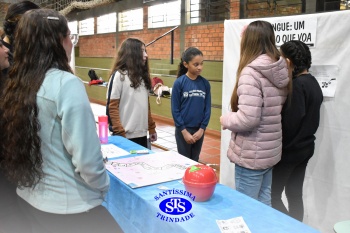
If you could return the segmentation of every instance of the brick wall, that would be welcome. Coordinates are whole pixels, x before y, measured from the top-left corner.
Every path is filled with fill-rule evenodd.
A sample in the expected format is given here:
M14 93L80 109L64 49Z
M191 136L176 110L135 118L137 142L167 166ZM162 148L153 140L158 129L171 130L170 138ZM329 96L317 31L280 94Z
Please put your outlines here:
M136 37L142 40L146 44L150 42L172 29L172 27L149 29L147 24L148 18L148 8L144 5L144 21L143 30L139 30L104 34L96 34L92 36L81 36L78 42L80 57L114 57L120 43L128 37ZM174 31L174 59L180 59L181 54L180 47L180 38L184 38L183 44L185 48L192 46L198 47L203 53L206 60L223 61L223 52L224 22L217 22L198 24L190 24L185 26L184 35L181 35L181 29L179 28ZM292 13L296 14L301 12L300 6L292 7L278 7L273 13L266 2L265 3L252 4L245 14L248 14L248 18L267 16L272 16L278 14L283 15ZM152 59L170 59L171 48L170 33L168 35L160 39L153 44L147 47L148 56ZM240 19L240 0L230 0L230 19Z
M126 39L130 37L138 38L147 44L165 33L172 29L173 27L151 29L147 29L147 22L148 16L147 11L147 7L144 7L144 21L143 30L128 31L115 33L105 34L99 34L91 36L84 36L79 38L79 44L78 42L80 57L114 57L118 48L119 44ZM172 35L168 34L168 35L160 39L155 43L147 47L147 52L149 57L153 59L170 59L171 47L170 39ZM174 58L179 58L180 50L180 30L178 29L174 31Z
M115 33L109 33L107 34L97 34L89 36L83 36L79 37L79 43L78 41L79 49L79 53L81 57L114 57L116 52Z
M190 25L186 27L185 38L185 48L192 46L196 47L202 51L205 58L205 60L209 60L222 61L223 59L223 46L224 26L222 22L217 24L197 25Z
M126 39L130 37L134 37L140 39L146 44L152 41L161 35L169 31L172 28L163 28L161 29L151 29L147 30L135 31L121 32L117 34L118 38L116 39L116 34L100 34L92 36L83 36L79 38L79 57L114 57L118 48L119 44ZM147 52L149 57L153 59L166 59L170 58L171 49L170 38L170 34L160 39L155 43L147 47ZM179 30L174 31L174 54L175 58L179 57L180 52L179 43ZM120 43L117 44L117 39Z
M240 0L230 0L230 19L239 19L240 17Z

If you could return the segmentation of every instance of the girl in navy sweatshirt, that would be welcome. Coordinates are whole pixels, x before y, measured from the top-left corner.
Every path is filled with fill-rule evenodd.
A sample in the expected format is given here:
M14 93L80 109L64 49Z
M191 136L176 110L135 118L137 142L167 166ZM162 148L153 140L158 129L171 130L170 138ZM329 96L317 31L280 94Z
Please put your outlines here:
M210 84L205 78L200 75L203 68L203 55L201 51L194 47L189 47L183 54L179 66L177 79L174 83L172 90L171 102L172 114L175 124L175 134L178 152L179 153L193 160L198 161L204 137L204 133L209 121L211 113L211 105Z

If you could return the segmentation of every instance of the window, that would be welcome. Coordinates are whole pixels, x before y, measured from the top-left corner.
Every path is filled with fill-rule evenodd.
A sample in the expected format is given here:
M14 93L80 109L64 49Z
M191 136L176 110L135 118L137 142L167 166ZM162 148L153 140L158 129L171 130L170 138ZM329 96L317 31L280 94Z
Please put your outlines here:
M116 32L116 20L117 22L116 16L116 12L104 15L103 15L97 18L97 33L107 33Z
M199 23L200 21L200 13L199 9L200 5L199 4L200 0L190 0L189 9L189 14L187 14L188 18L187 19L187 23L191 24L194 23Z
M79 22L79 34L80 36L85 35L93 35L94 33L94 18L90 18L80 21Z
M143 9L141 8L133 10L131 10L122 12L118 14L118 19L119 31L138 30L143 29Z
M228 0L187 0L187 23L191 24L194 23L209 22L218 21L222 21L230 18L230 1Z
M171 26L175 26L180 24L181 12L181 2L182 1L179 0L171 2L156 5L148 7L148 28L154 28Z
M71 21L73 22L68 22L68 26L70 30L71 34L78 34L78 22L76 21Z

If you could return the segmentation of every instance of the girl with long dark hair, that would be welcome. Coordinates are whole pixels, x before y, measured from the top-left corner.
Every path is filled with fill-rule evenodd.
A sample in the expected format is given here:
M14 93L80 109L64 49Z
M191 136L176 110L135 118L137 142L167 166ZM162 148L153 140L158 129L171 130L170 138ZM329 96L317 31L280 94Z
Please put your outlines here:
M152 142L157 140L156 126L151 114L149 99L149 93L151 89L151 83L148 60L148 56L146 51L145 44L140 40L136 38L128 38L122 42L116 56L108 86L107 97L108 101L107 106L107 114L109 117L110 128L113 135L123 136L136 143L147 148L147 130L149 133L150 141Z
M0 127L2 135L1 139L2 159L1 166L9 179L18 186L17 193L22 201L21 205L31 222L34 232L99 232L103 230L107 232L118 231L119 227L105 208L101 205L109 187L109 178L103 163L100 144L96 131L96 125L89 101L82 81L77 77L73 75L69 64L71 51L73 47L66 18L54 10L44 9L30 10L23 14L17 26L15 37L14 63L10 71L8 80L3 90L3 98L0 104L0 109L2 116Z

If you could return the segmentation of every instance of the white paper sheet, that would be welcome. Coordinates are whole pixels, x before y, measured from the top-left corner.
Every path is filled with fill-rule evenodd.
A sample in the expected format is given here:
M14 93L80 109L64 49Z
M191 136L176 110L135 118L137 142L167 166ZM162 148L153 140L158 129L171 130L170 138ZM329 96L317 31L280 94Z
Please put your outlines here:
M335 65L312 65L310 69L310 73L315 77L319 84L325 97L334 97L335 95L336 88L337 84L337 80L339 77L339 67Z
M173 151L165 151L167 152L162 152L151 154L126 158L122 158L110 161L106 164L106 168L114 175L132 188L136 188L149 185L170 181L180 179L182 178L184 174L187 167L198 164L198 162L192 160Z
M218 226L220 229L221 233L251 233L251 232L243 219L243 217L235 217L237 218L233 218L226 220L216 220L216 222Z
M127 155L131 154L130 153L113 144L103 144L101 145L101 149L103 156L103 158L109 158L107 159L115 158Z

